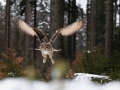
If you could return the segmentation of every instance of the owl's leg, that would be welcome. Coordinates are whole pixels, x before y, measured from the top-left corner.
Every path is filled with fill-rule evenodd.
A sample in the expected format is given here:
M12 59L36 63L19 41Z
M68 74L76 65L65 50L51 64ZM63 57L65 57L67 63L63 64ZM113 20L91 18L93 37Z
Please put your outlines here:
M42 55L44 59L43 58L43 63L46 63L47 54L43 54L42 52Z
M52 57L53 57L53 52L49 54L49 58L50 58L53 65L55 62Z

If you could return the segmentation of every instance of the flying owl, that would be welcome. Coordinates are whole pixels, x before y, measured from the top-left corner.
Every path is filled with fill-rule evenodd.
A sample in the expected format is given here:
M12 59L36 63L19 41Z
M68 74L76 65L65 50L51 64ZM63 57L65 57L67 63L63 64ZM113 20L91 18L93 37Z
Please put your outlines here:
M19 29L32 36L37 36L39 40L40 44L39 48L34 50L40 50L42 54L43 58L43 63L46 63L46 59L48 55L51 60L52 64L56 63L55 62L52 57L53 57L53 52L56 51L61 51L61 49L59 50L57 50L53 48L53 44L55 40L58 36L60 34L64 36L72 35L73 34L82 28L83 28L83 27L85 23L85 19L83 19L79 21L77 21L63 28L61 28L57 30L56 31L51 37L52 38L48 39L47 35L41 30L37 28L32 27L27 24L22 20L20 19L15 20L17 21L17 26Z

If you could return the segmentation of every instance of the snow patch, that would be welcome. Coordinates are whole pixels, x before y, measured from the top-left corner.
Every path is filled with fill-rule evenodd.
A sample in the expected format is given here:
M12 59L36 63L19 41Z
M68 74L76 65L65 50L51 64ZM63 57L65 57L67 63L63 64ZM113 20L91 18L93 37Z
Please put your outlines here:
M54 80L50 82L36 81L28 80L24 78L10 78L4 79L0 81L0 90L120 90L120 81L116 81L105 84L101 84L103 85L96 83L93 82L87 78L82 78L85 77L94 77L92 76L100 78L102 77L109 78L105 76L92 75L88 74L82 74L82 72L78 80L77 79L77 83L76 80L70 80L66 81L68 80L62 81L63 80L59 81L54 81Z

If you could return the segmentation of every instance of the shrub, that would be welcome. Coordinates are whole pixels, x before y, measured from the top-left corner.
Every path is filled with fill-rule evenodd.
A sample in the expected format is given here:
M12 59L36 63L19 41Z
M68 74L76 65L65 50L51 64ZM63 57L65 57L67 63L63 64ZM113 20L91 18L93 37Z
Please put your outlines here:
M13 49L9 48L8 48L6 52L7 53L2 53L3 58L5 59L1 60L0 61L0 65L1 63L0 68L0 79L4 78L5 77L14 77L21 76L22 75L23 63L23 57L17 56L16 55L15 51Z

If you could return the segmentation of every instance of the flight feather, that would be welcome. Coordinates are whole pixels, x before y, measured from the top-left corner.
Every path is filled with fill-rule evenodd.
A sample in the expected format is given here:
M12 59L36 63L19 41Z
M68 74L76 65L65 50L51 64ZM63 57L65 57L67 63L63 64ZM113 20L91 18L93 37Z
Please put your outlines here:
M79 21L77 21L63 28L62 28L60 33L64 36L72 35L73 34L79 30L83 27L85 23L85 19Z
M18 20L17 21L17 25L19 28L19 29L28 34L33 36L36 35L37 36L36 32L33 30L33 28L28 25L23 21L20 19Z
M47 34L45 34L40 30L36 28L34 28L30 26L20 19L18 20L17 21L17 25L19 28L19 29L28 34L34 36L34 35L38 36L39 40L41 41L43 39L47 40L48 39L46 35Z
M74 34L76 32L82 28L83 28L86 22L86 19L81 19L83 20L77 21L63 28L61 28L55 32L52 36L49 41L51 43L53 43L59 34L61 33L61 35L66 36Z

